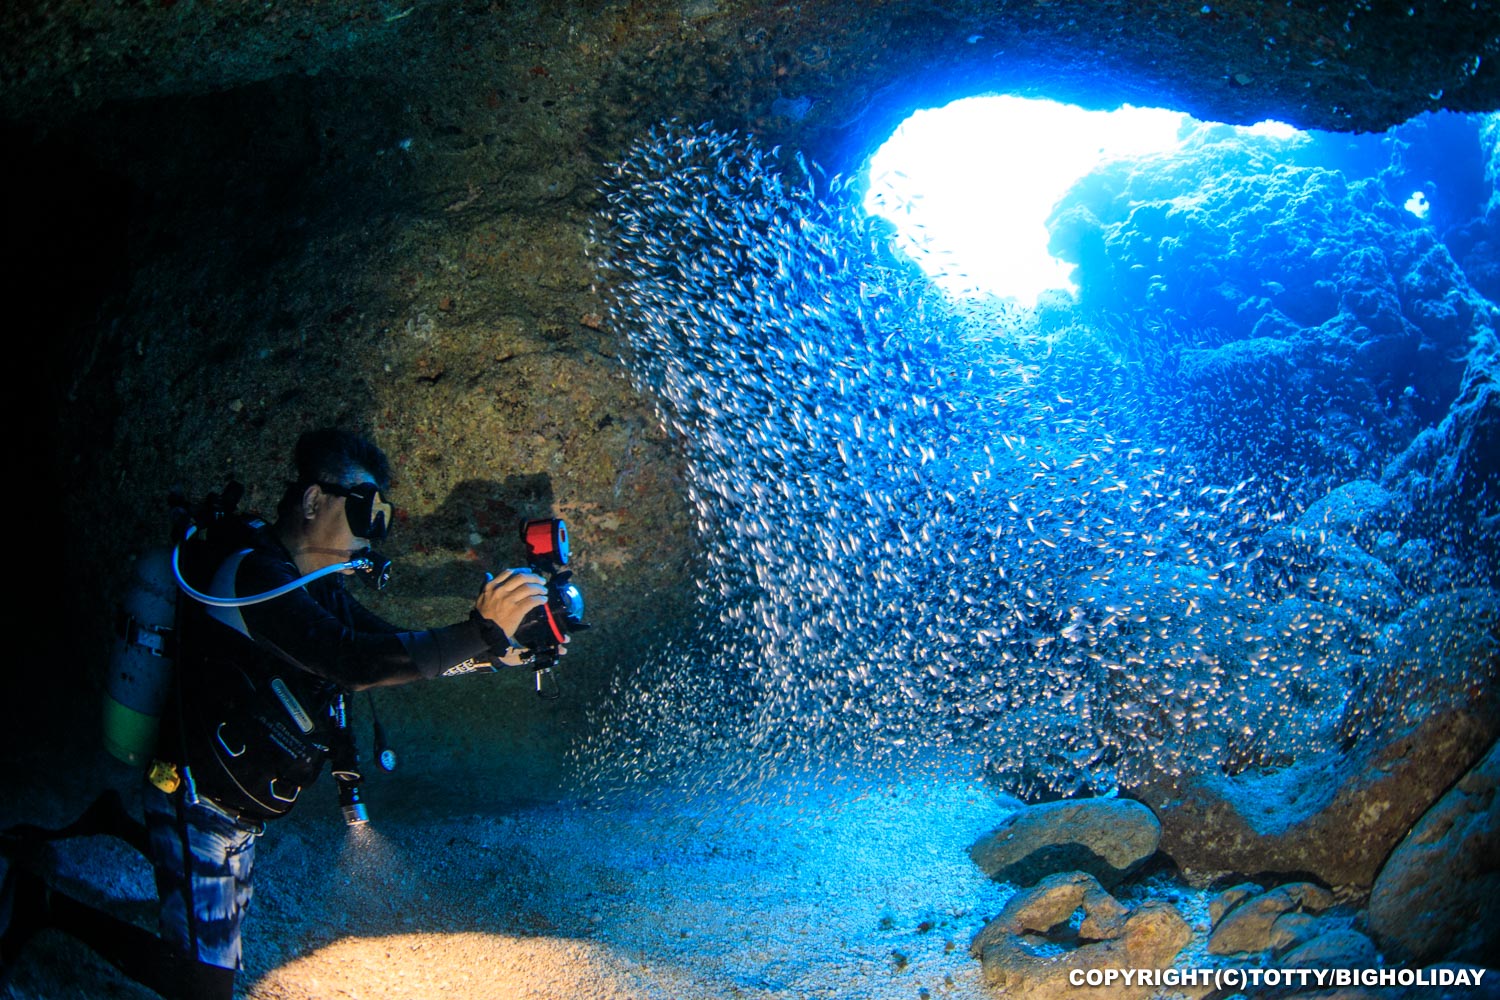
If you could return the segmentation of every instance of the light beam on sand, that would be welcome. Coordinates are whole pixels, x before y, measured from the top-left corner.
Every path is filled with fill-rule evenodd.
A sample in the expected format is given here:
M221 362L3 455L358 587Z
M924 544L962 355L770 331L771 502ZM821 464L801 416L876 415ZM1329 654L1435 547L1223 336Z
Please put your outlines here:
M611 969L623 961L607 946L596 942L472 932L399 934L381 937L343 938L288 962L256 982L249 997L303 998L322 997L400 997L406 1000L522 1000L526 998L612 998L632 996L634 983Z

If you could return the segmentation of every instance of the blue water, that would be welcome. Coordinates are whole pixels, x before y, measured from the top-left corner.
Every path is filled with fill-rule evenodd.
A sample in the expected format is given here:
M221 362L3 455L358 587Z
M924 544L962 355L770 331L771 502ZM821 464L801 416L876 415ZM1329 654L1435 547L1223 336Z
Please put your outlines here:
M1353 745L1390 727L1389 694L1440 665L1444 681L1416 692L1411 717L1490 677L1493 649L1444 641L1442 628L1470 633L1458 611L1494 618L1493 559L1481 522L1497 496L1472 474L1444 494L1429 440L1494 342L1495 308L1478 290L1494 266L1482 216L1493 184L1493 137L1471 119L1418 121L1392 139L1321 137L1286 157L1277 144L1206 127L1182 153L1106 167L1078 184L1053 213L1054 251L1075 263L1079 294L1027 311L1000 302L958 303L932 287L860 208L858 184L742 136L668 123L642 139L610 175L594 244L615 327L630 338L625 363L682 446L699 539L697 622L676 641L649 653L593 718L595 737L579 756L605 785L674 776L742 791L785 771L819 775L872 760L940 770L972 767L1021 796L1113 791L1151 780L1280 765ZM1414 622L1435 623L1430 654L1401 645ZM1401 206L1420 187L1433 208L1423 220Z

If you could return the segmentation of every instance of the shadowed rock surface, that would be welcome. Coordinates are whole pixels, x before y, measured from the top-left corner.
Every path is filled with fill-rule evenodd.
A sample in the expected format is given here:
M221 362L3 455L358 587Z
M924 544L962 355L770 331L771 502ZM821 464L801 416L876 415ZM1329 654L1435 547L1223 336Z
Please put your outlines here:
M1500 773L1500 748L1495 748L1426 813L1386 861L1371 891L1369 929L1382 947L1405 963L1420 963L1442 957L1494 967L1500 955L1500 863L1500 797L1496 797Z
M969 855L978 867L992 878L1022 886L1032 885L1045 876L1064 871L1083 871L1097 879L1106 889L1116 885L1146 863L1155 852L1160 840L1160 825L1150 810L1136 802L1116 799L1086 799L1042 804L1019 811L970 847Z
M892 85L925 91L928 99L999 85L1086 92L1112 80L1120 100L1184 108L1200 119L1247 122L1271 118L1326 130L1380 130L1429 109L1488 110L1500 99L1495 12L1486 5L1423 0L1401 5L1268 6L1249 2L1164 4L1144 13L1125 3L995 5L975 2L853 4L830 1L770 5L714 0L649 5L599 2L503 5L420 0L410 3L275 5L241 12L175 1L154 7L95 7L40 0L9 4L2 20L6 117L57 116L107 103L227 89L286 75L337 74L352 62L373 68L399 65L412 75L434 63L503 78L506 62L534 76L599 78L602 90L616 90L608 111L711 111L766 117L777 99L807 98L816 130L845 129L862 115L901 116L884 90ZM484 70L483 56L524 55ZM673 107L642 108L656 100Z

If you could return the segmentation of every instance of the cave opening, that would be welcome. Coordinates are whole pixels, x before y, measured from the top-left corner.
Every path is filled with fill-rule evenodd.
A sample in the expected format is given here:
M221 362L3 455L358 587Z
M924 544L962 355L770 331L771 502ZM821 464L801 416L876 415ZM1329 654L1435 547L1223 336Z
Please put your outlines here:
M1010 95L989 95L913 111L866 161L861 177L864 211L894 227L891 243L980 328L1012 343L1039 335L1050 345L1108 341L1111 358L1212 375L1200 388L1214 392L1218 414L1201 414L1185 428L1217 475L1311 476L1317 483L1299 503L1342 476L1374 477L1425 428L1440 422L1460 392L1468 344L1498 292L1489 253L1495 228L1492 116L1426 113L1382 134L1308 132L1271 120L1248 126L1199 121L1182 112L1122 105L1110 111ZM1317 401L1311 412L1274 421L1275 432L1304 444L1246 458L1241 448L1217 446L1217 426L1281 396L1266 380L1267 365L1303 385ZM1332 424L1362 424L1361 435L1328 433Z
M1106 111L1048 99L990 94L957 99L941 106L915 109L881 142L863 166L864 210L891 222L898 246L938 285L959 299L997 298L1030 308L1048 291L1078 292L1076 264L1051 243L1056 229L1055 212L1068 195L1112 163L1116 172L1165 175L1146 196L1159 204L1182 209L1209 181L1193 178L1192 151L1212 145L1223 155L1216 160L1199 159L1196 167L1217 173L1212 182L1227 185L1259 171L1278 168L1338 170L1349 182L1369 181L1375 190L1435 232L1462 265L1483 219L1493 186L1485 177L1484 115L1426 114L1384 133L1349 134L1308 131L1270 120L1244 126L1201 121L1183 112L1124 104ZM1476 272L1465 276L1491 299L1496 290L1483 261L1473 261Z
M865 209L895 225L900 245L936 283L960 297L994 296L1032 307L1041 293L1052 289L1075 290L1066 264L1047 253L1046 217L1071 186L1103 162L1176 148L1187 116L1170 110L1124 106L1111 111L1095 111L1056 101L1003 95L966 98L936 108L915 110L869 158Z

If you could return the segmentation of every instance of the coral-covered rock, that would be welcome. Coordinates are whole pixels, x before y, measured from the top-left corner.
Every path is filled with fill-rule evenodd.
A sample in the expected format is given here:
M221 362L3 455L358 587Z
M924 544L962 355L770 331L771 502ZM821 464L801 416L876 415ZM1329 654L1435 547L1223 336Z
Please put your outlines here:
M1494 307L1488 308L1490 326L1478 335L1469 356L1458 397L1438 425L1423 430L1406 449L1386 466L1381 483L1389 490L1403 494L1414 507L1441 513L1426 530L1472 544L1492 562L1500 557L1500 457L1500 345L1493 328L1497 321Z
M1242 902L1265 891L1263 887L1254 883L1242 883L1217 892L1209 901L1210 926L1216 928L1223 917Z
M1080 799L1042 804L1019 810L972 845L969 852L976 865L993 879L1028 886L1057 871L1087 871L1107 887L1118 883L1138 868L1156 851L1161 829L1151 810L1137 802L1120 799Z
M1201 775L1177 782L1160 781L1137 791L1162 822L1161 852L1171 858L1191 880L1204 884L1225 872L1308 873L1330 886L1370 887L1385 858L1439 794L1466 771L1497 735L1496 720L1485 712L1456 707L1430 716L1404 733L1343 756L1333 752L1279 771L1244 773L1233 777Z
M1398 498L1377 483L1366 480L1355 480L1334 489L1321 499L1311 504L1296 522L1297 529L1309 532L1326 532L1360 538L1379 530L1399 516Z
M1347 742L1378 740L1417 724L1434 713L1471 708L1493 713L1493 686L1500 668L1500 596L1483 588L1464 588L1424 598L1374 633L1355 679L1340 725Z
M1372 966L1377 961L1377 952L1372 942L1363 934L1351 929L1337 929L1321 934L1281 956L1279 963L1290 968L1363 968Z
M1426 813L1386 861L1372 889L1368 912L1370 930L1390 957L1405 963L1424 964L1439 959L1494 964L1500 957L1500 748L1499 744Z
M1149 902L1129 911L1105 891L1093 877L1081 872L1056 874L1012 898L1002 912L972 939L970 952L982 962L985 984L1004 990L1004 995L1029 1000L1063 1000L1077 995L1077 987L1070 981L1071 972L1105 968L1167 968L1191 938L1191 931L1176 909L1166 903ZM1115 986L1111 995L1129 1000L1151 996L1149 986ZM1068 925L1070 917L1081 907L1085 918L1075 933Z
M1288 883L1242 902L1227 913L1217 924L1209 942L1209 953L1222 955L1264 951L1273 948L1272 929L1283 915L1298 913L1318 913L1330 907L1334 902L1332 894L1325 889L1310 883Z
M1294 346L1281 339L1258 335L1210 348L1190 348L1183 351L1181 362L1181 373L1189 382L1213 384L1242 382L1268 377L1289 377L1298 365ZM1257 334L1264 332L1258 323Z

